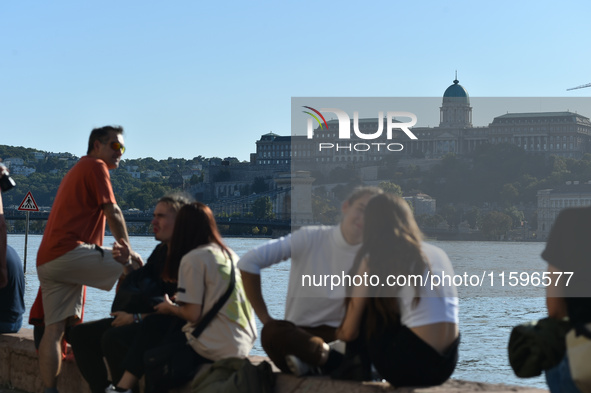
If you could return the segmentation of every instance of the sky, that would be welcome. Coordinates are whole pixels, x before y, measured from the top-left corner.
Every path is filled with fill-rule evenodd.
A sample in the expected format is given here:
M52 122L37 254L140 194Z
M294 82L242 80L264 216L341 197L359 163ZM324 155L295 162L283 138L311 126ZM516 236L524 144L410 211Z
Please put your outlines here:
M291 97L441 97L458 72L458 79L472 97L591 97L591 88L567 91L570 87L591 83L591 53L589 49L591 1L572 1L363 1L246 1L242 2L160 1L36 1L3 1L0 5L0 144L85 155L90 129L106 125L123 125L127 150L123 158L152 158L234 157L247 161L261 135L270 132L288 136L291 131Z

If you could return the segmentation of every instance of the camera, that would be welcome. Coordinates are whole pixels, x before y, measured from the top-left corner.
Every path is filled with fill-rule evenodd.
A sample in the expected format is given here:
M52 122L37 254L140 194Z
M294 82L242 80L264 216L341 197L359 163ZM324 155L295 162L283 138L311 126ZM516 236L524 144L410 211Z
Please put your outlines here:
M3 173L3 169L7 168L4 164L0 163L0 188L2 192L5 192L11 189L16 186L16 184L14 180L7 174Z

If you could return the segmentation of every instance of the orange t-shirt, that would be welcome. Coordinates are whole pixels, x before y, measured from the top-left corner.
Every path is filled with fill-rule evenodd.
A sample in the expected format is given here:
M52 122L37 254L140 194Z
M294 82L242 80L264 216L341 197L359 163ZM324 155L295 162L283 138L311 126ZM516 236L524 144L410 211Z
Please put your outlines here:
M41 265L59 257L72 250L82 243L95 244L102 246L104 235L106 218L103 211L103 204L116 203L111 184L107 165L104 161L90 156L84 156L79 161L64 177L58 189L37 255L37 266Z

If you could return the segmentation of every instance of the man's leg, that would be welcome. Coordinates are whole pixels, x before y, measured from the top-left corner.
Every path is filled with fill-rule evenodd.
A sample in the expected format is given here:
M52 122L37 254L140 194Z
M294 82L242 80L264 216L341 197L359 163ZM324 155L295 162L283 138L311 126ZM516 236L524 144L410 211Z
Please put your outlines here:
M66 320L63 320L46 326L39 348L39 361L41 378L46 389L55 389L57 385L57 377L59 374L61 367L62 356L61 351L61 341L65 332Z
M69 341L72 347L78 367L82 375L89 385L92 393L103 393L105 389L109 384L101 346L101 340L104 336L105 332L112 328L111 323L113 318L109 318L81 324L72 327L69 334Z
M115 383L121 379L125 370L123 362L136 337L140 332L141 324L135 323L132 324L109 328L103 335L99 344L101 347L101 352L105 358L110 372L112 382Z
M291 372L285 360L286 355L294 355L304 362L314 366L316 366L320 364L324 350L324 343L334 341L336 329L331 327L325 326L313 328L299 327L289 321L279 320L274 320L264 325L261 334L261 343L266 353L278 368L287 374Z

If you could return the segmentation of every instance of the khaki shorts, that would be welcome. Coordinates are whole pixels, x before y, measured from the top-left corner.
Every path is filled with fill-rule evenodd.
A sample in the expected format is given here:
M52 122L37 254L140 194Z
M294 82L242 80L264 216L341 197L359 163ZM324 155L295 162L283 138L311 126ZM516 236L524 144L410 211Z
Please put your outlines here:
M90 244L81 244L71 251L51 261L37 267L38 278L40 282L42 293L43 306L45 317L45 326L65 320L71 317L81 318L83 293L83 285L110 291L123 272L123 265L113 259L110 248L103 248Z

